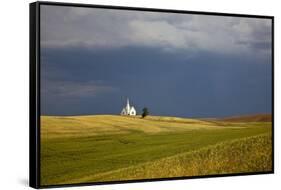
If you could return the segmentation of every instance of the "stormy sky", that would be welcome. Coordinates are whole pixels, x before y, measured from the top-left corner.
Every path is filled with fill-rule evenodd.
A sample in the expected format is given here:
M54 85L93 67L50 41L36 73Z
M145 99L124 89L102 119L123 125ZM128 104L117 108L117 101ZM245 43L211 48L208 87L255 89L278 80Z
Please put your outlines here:
M143 107L147 107L152 115L166 115L188 117L219 117L237 115L263 113L271 113L271 92L272 88L271 79L272 66L271 61L271 19L265 19L187 14L164 13L118 10L41 5L41 115L48 115L115 114L119 114L128 97L139 114Z

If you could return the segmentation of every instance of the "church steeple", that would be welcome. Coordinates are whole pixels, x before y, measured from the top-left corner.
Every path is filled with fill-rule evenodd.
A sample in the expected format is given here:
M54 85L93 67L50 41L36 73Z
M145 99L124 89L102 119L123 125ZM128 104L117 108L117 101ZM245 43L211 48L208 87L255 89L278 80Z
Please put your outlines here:
M127 97L127 106L130 107L129 100Z

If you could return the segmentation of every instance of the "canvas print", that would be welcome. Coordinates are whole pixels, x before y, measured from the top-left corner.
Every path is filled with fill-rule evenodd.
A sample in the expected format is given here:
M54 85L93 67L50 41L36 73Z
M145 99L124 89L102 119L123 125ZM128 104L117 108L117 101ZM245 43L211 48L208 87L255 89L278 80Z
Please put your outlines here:
M273 171L272 151L272 42L272 19L268 18L222 15L165 12L117 9L94 7L51 5L41 4L40 9L40 181L41 186L88 183L154 179L235 174L267 173Z

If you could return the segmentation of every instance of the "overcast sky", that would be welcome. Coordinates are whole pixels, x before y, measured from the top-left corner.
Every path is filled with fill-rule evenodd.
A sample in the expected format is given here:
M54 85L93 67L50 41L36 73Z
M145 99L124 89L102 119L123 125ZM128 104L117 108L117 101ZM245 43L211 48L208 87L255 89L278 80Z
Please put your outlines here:
M139 114L143 107L147 107L152 115L166 115L190 117L220 117L232 115L263 113L271 113L271 19L265 19L215 16L150 12L70 7L41 5L41 114L46 115L115 114L119 114L128 96Z

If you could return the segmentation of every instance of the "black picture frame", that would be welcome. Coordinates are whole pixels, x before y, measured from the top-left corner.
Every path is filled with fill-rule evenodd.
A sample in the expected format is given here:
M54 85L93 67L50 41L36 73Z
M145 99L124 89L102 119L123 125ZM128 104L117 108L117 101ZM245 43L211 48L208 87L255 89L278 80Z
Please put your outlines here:
M29 52L30 62L30 79L29 83L30 87L29 95L29 119L30 123L29 132L29 185L34 188L70 187L73 186L98 185L103 184L119 184L124 183L145 182L169 180L191 179L198 178L223 177L232 176L252 175L263 174L274 174L274 16L239 14L227 13L209 12L193 11L181 10L159 9L152 8L130 7L117 6L84 4L51 2L40 1L38 2L30 3L29 14L30 15L29 22L30 48ZM40 182L40 5L64 6L73 7L84 7L93 8L112 9L123 10L156 12L171 13L193 14L200 15L210 15L223 16L240 17L251 18L270 19L272 24L271 35L272 39L272 50L271 54L272 58L272 76L271 80L272 84L272 152L272 170L265 172L252 172L246 173L224 174L211 175L178 177L150 179L130 180L120 181L100 182L84 183L56 185L41 185Z

